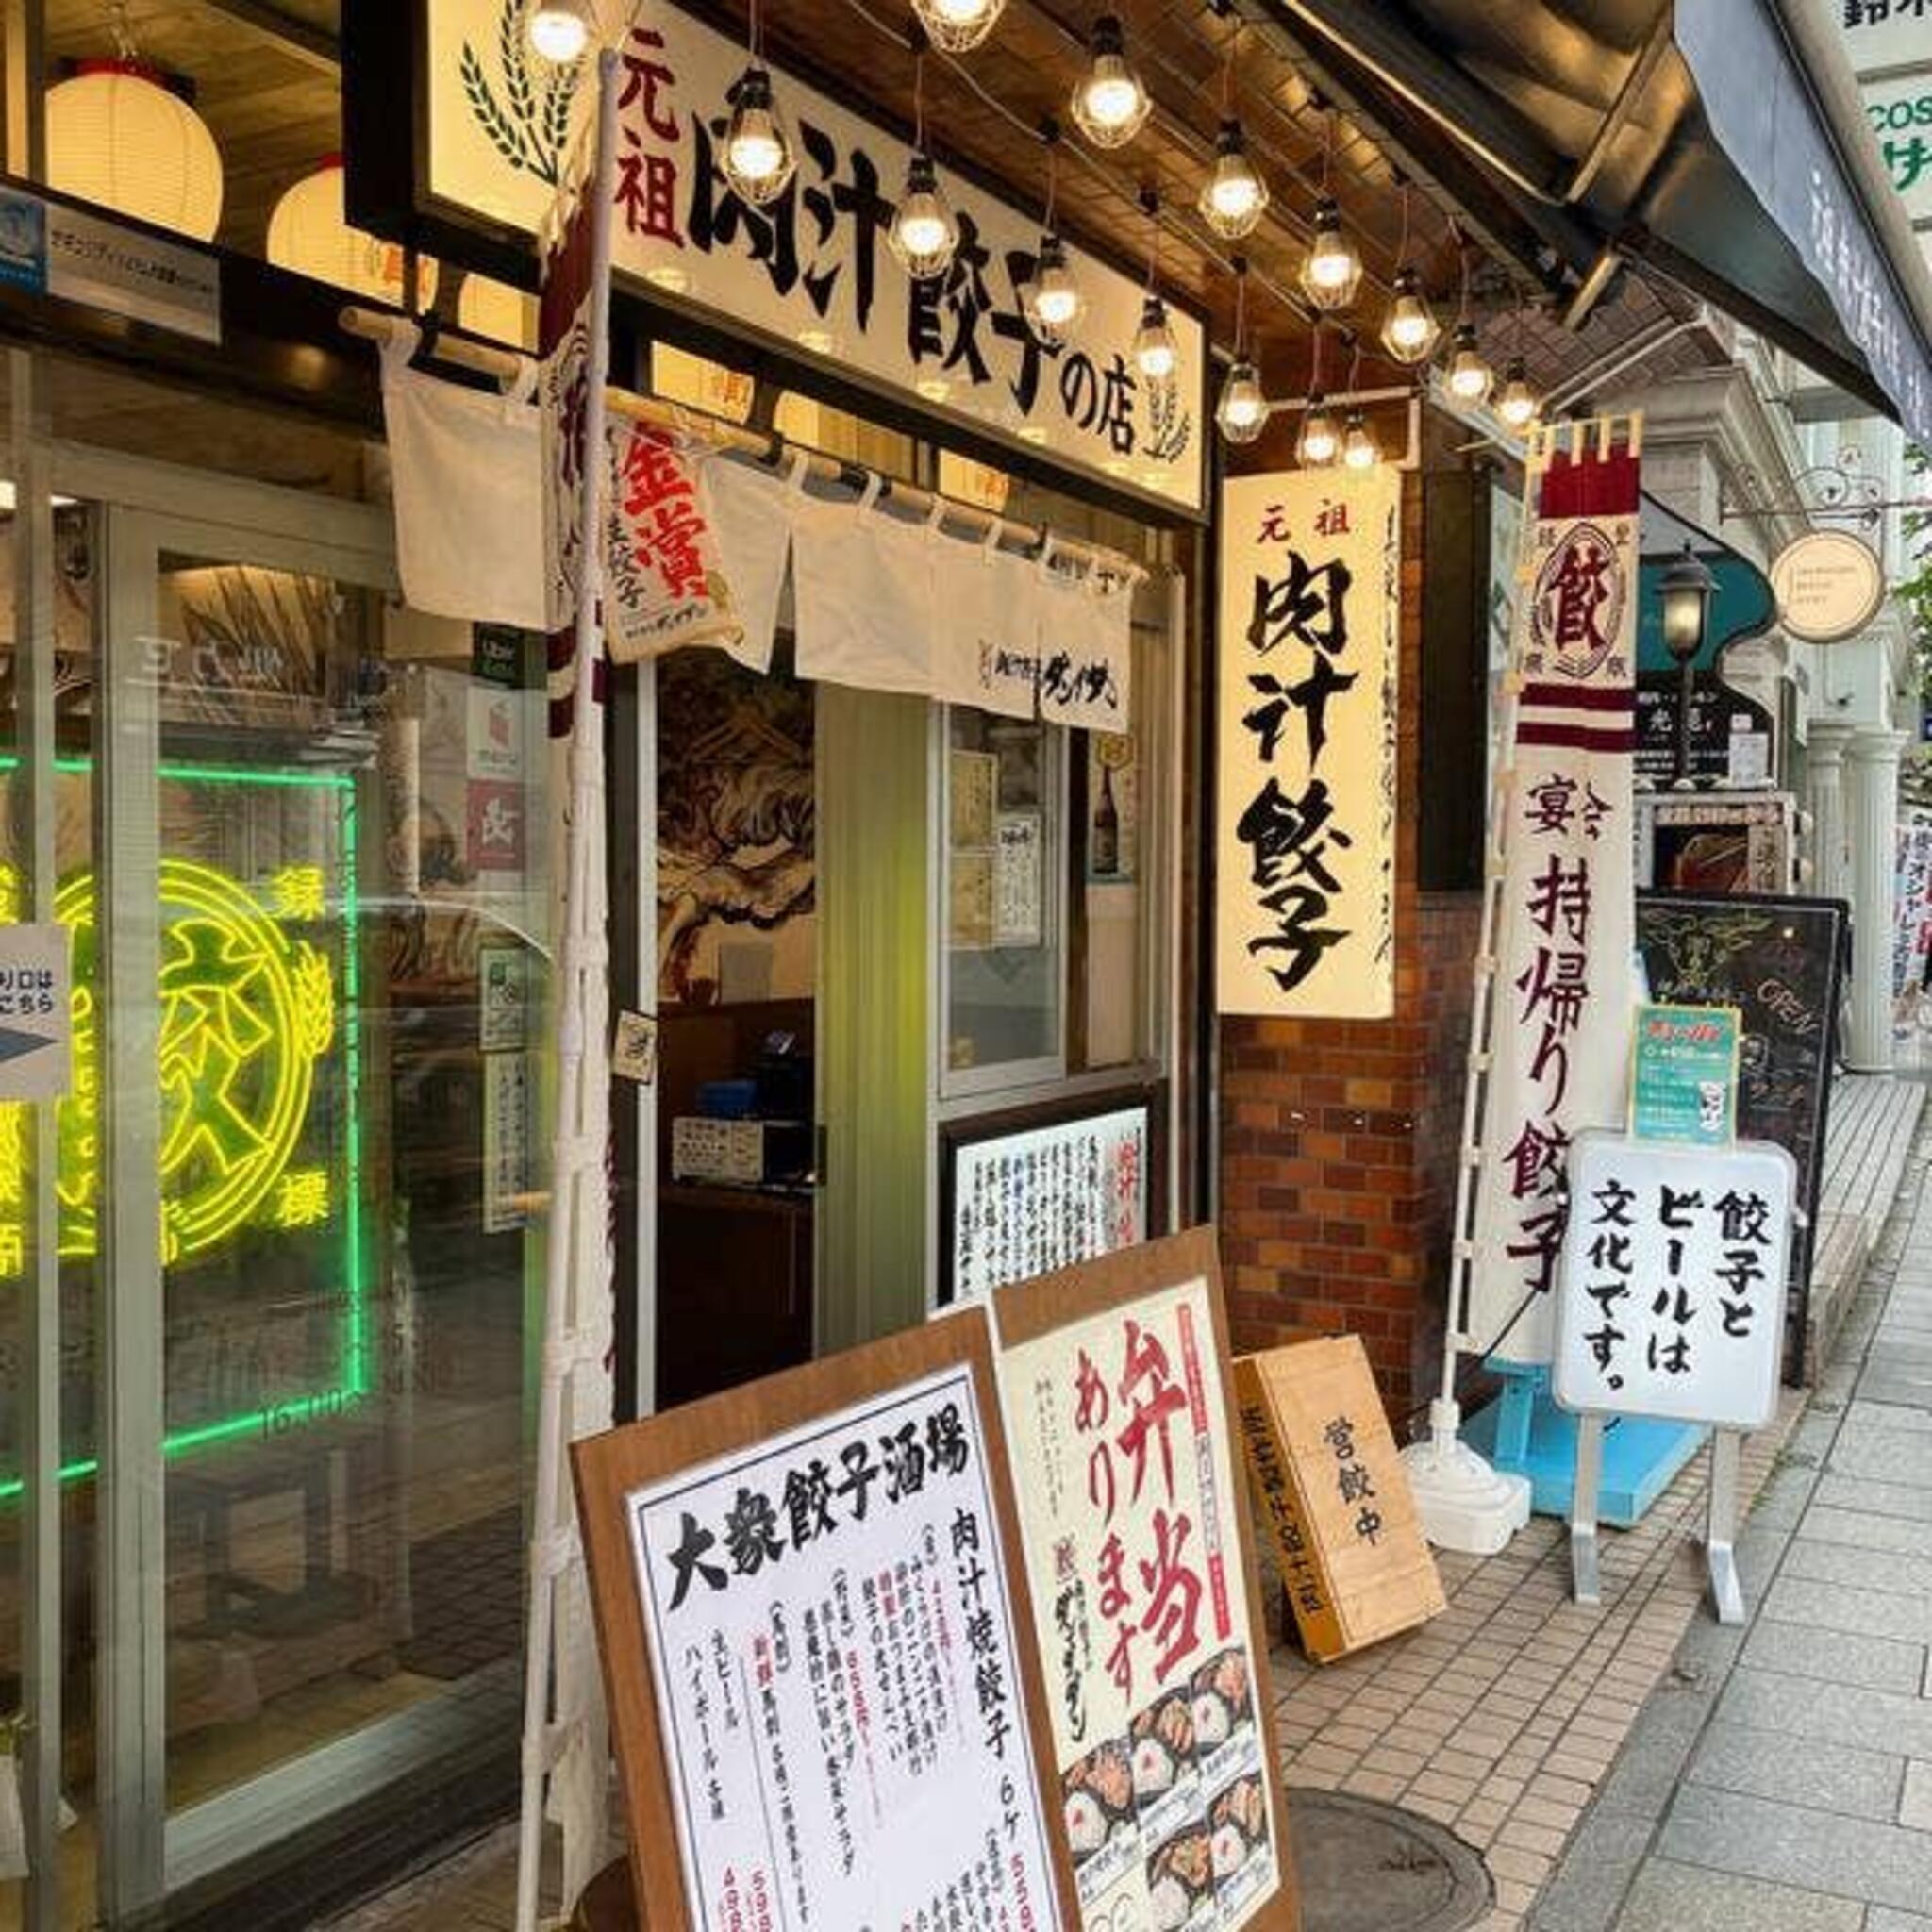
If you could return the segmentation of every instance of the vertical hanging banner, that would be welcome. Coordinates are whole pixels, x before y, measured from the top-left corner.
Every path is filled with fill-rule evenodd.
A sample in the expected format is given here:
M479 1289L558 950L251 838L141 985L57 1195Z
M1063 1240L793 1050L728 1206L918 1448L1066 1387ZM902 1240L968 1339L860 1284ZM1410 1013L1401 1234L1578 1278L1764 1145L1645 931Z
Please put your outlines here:
M1607 425L1564 425L1581 455L1552 449L1539 475L1534 450L1529 486L1537 494L1511 657L1520 682L1501 835L1504 872L1468 1313L1463 1327L1474 1342L1512 1362L1547 1363L1553 1347L1552 1291L1565 1224L1563 1188L1570 1143L1581 1129L1623 1125L1632 1041L1634 917L1633 773L1639 472L1634 419L1625 443L1612 442Z
M1218 1005L1224 1013L1383 1019L1393 1013L1393 875L1396 806L1401 474L1391 466L1364 471L1296 472L1228 480L1222 498L1219 734Z
M1085 1932L1286 1932L1300 1923L1274 1729L1266 1626L1261 1617L1213 1233L1199 1229L996 1292L1000 1388L1039 1654L1046 1679L1061 1809Z

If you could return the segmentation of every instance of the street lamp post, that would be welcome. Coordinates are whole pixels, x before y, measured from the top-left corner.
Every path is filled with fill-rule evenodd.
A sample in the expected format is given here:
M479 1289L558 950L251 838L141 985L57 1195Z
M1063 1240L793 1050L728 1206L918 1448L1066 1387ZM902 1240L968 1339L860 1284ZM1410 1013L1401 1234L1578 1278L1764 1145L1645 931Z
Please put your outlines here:
M1681 556L1663 572L1661 585L1663 640L1680 673L1673 788L1690 789L1690 729L1695 683L1695 661L1704 644L1709 601L1715 588L1715 578L1685 540Z

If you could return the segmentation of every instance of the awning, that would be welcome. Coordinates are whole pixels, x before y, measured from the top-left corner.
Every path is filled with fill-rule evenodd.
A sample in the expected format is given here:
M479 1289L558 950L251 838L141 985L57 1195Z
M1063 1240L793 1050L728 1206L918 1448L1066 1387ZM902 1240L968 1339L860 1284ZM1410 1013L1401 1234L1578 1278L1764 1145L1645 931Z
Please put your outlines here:
M1493 233L1500 214L1531 235L1581 315L1625 262L1639 261L1740 318L1820 375L1932 444L1932 283L1863 121L1841 51L1802 17L1806 0L1268 0L1279 25L1302 46L1324 85L1419 172L1436 179Z

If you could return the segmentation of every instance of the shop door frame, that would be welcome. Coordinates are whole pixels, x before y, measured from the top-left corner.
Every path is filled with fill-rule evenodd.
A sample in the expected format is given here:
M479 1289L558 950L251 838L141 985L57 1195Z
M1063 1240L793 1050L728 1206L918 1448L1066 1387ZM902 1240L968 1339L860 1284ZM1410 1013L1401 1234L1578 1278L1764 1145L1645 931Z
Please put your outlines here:
M39 441L20 465L46 492L86 502L95 559L93 777L91 835L103 904L118 910L100 922L103 1022L104 1210L96 1269L97 1530L95 1546L97 1894L102 1924L144 1923L170 1894L288 1836L290 1819L310 1819L399 1768L394 1738L354 1733L325 1751L295 1757L171 1818L167 1804L164 1489L158 1104L154 1080L116 1088L113 1067L153 1065L159 920L129 918L125 908L158 903L160 723L152 680L141 678L144 641L158 635L159 571L165 554L306 573L380 592L398 593L391 513L386 508L330 499L78 445ZM23 652L32 689L25 695L23 759L51 765L51 715L54 652L34 645ZM42 1620L62 1601L58 1537L25 1541L22 1599ZM22 1473L30 1490L58 1482L58 1433L29 1426ZM52 577L51 543L29 538L34 578L16 587L24 618ZM58 1624L51 1643L24 1631L27 1667L38 1677L58 1671L63 1648ZM58 1925L58 1883L39 1884L27 1925L40 1932ZM58 1827L49 1822L36 1831L35 1870L58 1872ZM58 1713L58 1685L29 1685L29 1707ZM50 1145L54 1108L46 1106L40 1132ZM536 1365L526 1352L526 1412Z
M160 636L158 594L162 559L169 554L302 573L384 592L399 588L386 519L358 506L320 504L307 495L77 448L54 448L50 468L54 491L90 503L97 555L92 810L102 984L103 1215L95 1280L98 1393L96 1741L97 1881L102 1916L109 1925L141 1915L210 1865L242 1855L266 1834L220 1826L247 1810L257 1777L208 1802L198 1828L170 1815L167 1802L165 1411L158 1091L154 1079L125 1078L125 1069L154 1066L159 939L158 908L160 716L146 644Z

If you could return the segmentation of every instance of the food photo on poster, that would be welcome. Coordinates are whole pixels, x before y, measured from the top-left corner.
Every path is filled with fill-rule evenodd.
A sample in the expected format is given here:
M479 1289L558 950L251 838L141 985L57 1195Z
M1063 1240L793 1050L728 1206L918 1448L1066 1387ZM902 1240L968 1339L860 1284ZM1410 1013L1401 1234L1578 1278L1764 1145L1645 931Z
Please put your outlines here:
M1187 1267L1213 1254L1206 1233L1161 1241L997 1294L1002 1394L1063 1806L1084 1926L1143 1925L1156 1932L1272 1924L1292 1885L1272 1784L1265 1626L1254 1610L1251 1525L1238 1461L1218 1287Z

